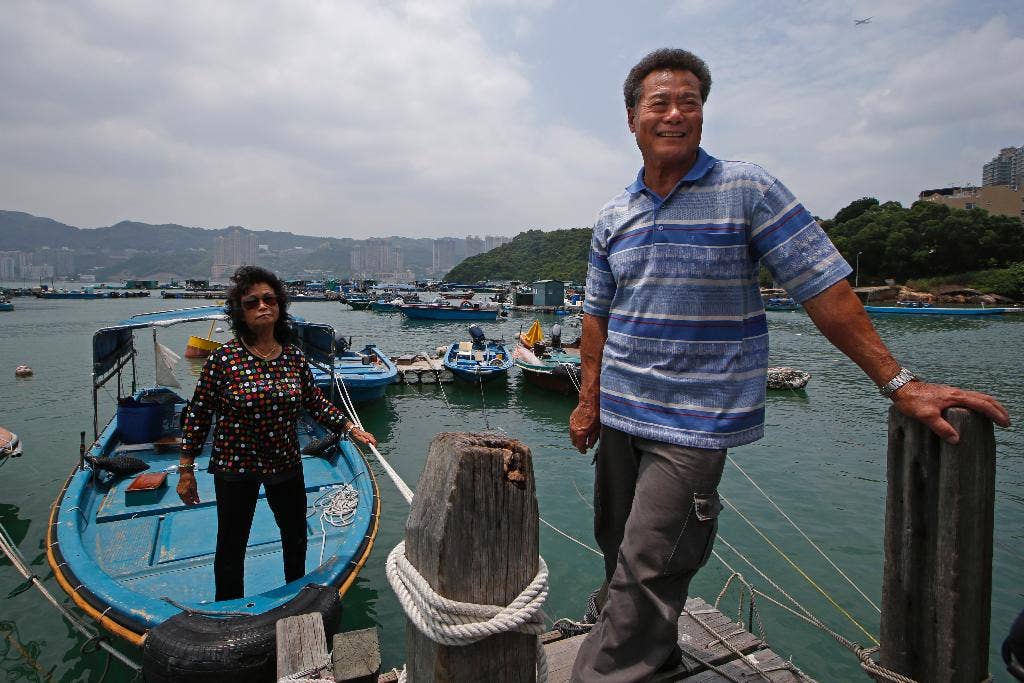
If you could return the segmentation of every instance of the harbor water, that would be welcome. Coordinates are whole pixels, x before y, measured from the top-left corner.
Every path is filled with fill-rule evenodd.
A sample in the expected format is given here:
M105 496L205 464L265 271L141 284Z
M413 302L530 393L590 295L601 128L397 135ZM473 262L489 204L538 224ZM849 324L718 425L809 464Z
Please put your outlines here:
M732 458L876 604L880 603L885 492L886 402L856 367L826 342L803 312L771 312L769 316L772 365L791 365L813 374L805 392L770 392L767 402L767 438L731 451ZM93 331L137 313L179 307L161 298L69 301L16 298L14 312L0 314L0 424L20 435L26 455L0 466L0 520L30 565L59 599L74 607L53 579L45 558L44 536L50 506L78 457L79 431L92 438L91 345ZM541 516L549 523L592 546L592 459L573 450L566 433L574 400L527 386L514 369L510 378L481 388L462 385L390 386L384 400L360 408L361 418L399 474L414 488L425 460L429 441L439 431L499 431L531 447ZM780 515L736 466L727 465L720 492L728 502L720 520L720 535L787 592L846 637L867 647L878 634L878 614ZM1020 348L1024 339L1024 316L958 318L898 316L874 321L898 359L926 379L987 391L1000 398L1018 424L1024 419ZM116 660L105 673L106 656L74 632L5 559L0 559L0 678L14 681L120 681L133 678ZM1014 617L1024 606L1024 437L1019 426L996 430L997 458L990 670L998 681L1006 678L997 650ZM379 627L384 668L400 666L404 659L404 616L383 575L386 555L402 538L407 507L380 467L371 459L382 493L382 520L373 555L344 600L343 628ZM409 321L399 314L358 313L337 302L295 304L294 314L333 325L359 348L371 341L392 355L426 352L468 337L464 323ZM772 648L820 681L866 680L854 656L816 629L761 599L759 607ZM601 582L602 561L587 549L541 525L540 549L549 566L551 593L545 612L552 618L582 616L587 595ZM714 558L692 584L692 592L714 602L730 572ZM515 312L508 319L482 325L488 336L513 340L535 317ZM181 353L189 334L206 335L209 323L159 330L159 341ZM844 616L743 520L737 509L851 615ZM762 590L777 593L721 541L715 546L721 557ZM147 331L138 337L140 381L150 382L152 347ZM113 412L115 386L100 391L101 429ZM183 360L177 371L189 396L199 365ZM738 597L732 592L722 600L721 609L735 618ZM14 367L24 362L36 371L32 378L14 378ZM560 316L540 316L546 333ZM139 662L139 653L122 644L122 649ZM567 327L563 337L571 340L579 330Z

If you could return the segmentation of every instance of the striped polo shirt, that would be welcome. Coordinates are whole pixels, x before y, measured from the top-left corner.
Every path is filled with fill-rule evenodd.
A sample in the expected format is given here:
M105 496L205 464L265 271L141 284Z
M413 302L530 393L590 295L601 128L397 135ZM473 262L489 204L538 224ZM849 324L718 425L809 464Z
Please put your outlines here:
M850 274L851 269L810 214L780 182L756 164L716 160L701 149L693 167L664 200L645 187L642 168L635 182L601 209L594 227L589 261L584 312L608 318L608 337L604 348L600 381L600 416L602 424L644 438L699 448L726 448L753 442L763 436L768 345L767 324L758 285L759 263L764 263L780 285L798 302L806 301Z

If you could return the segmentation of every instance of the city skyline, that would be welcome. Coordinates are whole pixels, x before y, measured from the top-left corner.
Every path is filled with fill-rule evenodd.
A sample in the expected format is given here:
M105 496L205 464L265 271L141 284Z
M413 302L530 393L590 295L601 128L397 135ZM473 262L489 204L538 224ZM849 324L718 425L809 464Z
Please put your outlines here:
M626 125L620 85L630 66L649 50L668 45L690 49L708 60L714 81L705 112L703 146L717 158L751 160L778 176L814 214L827 218L858 196L911 203L922 188L980 183L977 170L999 149L1024 143L1024 91L1019 64L1024 62L1024 16L1011 0L884 3L874 0L741 4L733 0L651 1L637 5L603 2L508 1L305 4L274 2L169 7L152 1L127 5L43 2L12 6L0 28L0 206L83 227L106 226L123 220L216 227L235 225L335 237L478 235L482 224L493 234L589 226L601 205L635 178L641 160ZM851 17L873 16L871 24L854 26Z

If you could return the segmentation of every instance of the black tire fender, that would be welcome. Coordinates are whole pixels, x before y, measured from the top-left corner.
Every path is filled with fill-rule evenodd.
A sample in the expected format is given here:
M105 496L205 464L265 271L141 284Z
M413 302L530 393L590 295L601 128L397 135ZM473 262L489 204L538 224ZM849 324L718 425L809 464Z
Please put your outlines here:
M289 602L265 613L249 617L218 618L195 613L184 612L174 616L148 632L143 643L143 675L148 683L171 683L182 681L193 683L243 683L276 680L276 621L286 617L318 612L323 616L327 636L336 631L340 622L342 606L336 587L311 584L306 586Z

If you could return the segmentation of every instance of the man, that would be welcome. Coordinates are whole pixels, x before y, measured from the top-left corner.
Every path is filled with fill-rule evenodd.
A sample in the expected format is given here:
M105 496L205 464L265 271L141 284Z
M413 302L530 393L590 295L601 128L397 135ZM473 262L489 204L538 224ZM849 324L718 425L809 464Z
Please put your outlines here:
M728 448L752 442L763 436L765 377L768 356L767 325L757 285L761 262L805 309L826 338L862 368L899 410L926 423L940 437L955 444L959 435L940 413L947 407L960 406L981 412L1003 426L1010 424L1007 412L996 400L983 394L921 382L895 360L879 338L845 278L852 272L813 218L779 181L755 164L715 160L700 147L704 105L712 82L704 61L683 50L663 49L649 54L632 69L623 86L628 122L644 160L636 180L602 209L595 224L588 271L582 346L583 380L579 402L570 419L570 436L581 453L601 440L595 459L595 534L605 556L607 596L598 621L580 649L573 671L573 681L639 681L678 662L677 621L686 599L689 582L711 553L720 505L717 490Z

